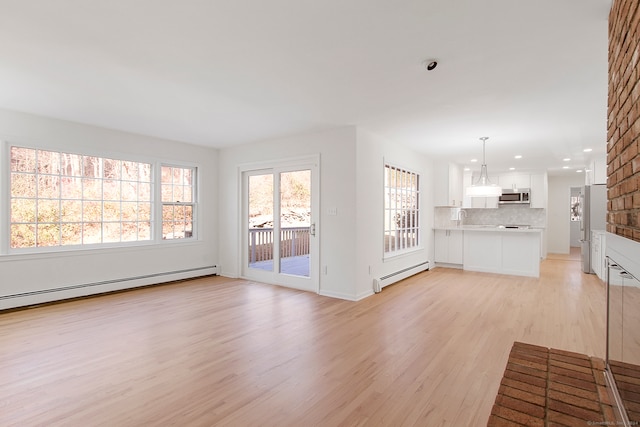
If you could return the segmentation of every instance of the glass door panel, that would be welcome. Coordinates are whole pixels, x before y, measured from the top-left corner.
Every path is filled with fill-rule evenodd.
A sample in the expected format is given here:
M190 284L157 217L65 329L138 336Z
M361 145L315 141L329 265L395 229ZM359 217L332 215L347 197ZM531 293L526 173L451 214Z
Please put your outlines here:
M248 267L250 268L268 271L274 271L274 186L274 174L268 173L269 174L251 175L248 178L248 236L249 240L248 245Z
M280 249L280 272L284 274L307 277L310 275L310 264L311 212L311 170L300 170L280 173L280 219L279 223Z

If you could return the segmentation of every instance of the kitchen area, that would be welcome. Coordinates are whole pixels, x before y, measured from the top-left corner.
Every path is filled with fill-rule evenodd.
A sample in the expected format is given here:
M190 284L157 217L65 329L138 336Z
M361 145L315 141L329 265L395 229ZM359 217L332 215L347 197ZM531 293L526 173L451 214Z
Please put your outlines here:
M460 268L465 270L531 277L540 277L540 260L546 256L545 234L547 222L547 173L543 171L536 173L505 173L489 177L490 182L501 195L469 197L467 189L479 178L470 172L462 170L458 165L450 163L438 167L436 173L436 200L434 212L434 260L437 266Z

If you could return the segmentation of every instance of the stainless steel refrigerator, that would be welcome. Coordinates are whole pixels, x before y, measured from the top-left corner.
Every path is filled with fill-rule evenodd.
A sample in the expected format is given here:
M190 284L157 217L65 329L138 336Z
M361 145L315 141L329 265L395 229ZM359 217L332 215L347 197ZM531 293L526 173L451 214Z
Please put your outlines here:
M579 198L580 225L581 239L581 252L582 270L586 273L594 273L591 261L591 250L592 230L605 230L606 226L607 198L606 184L598 184L582 187Z

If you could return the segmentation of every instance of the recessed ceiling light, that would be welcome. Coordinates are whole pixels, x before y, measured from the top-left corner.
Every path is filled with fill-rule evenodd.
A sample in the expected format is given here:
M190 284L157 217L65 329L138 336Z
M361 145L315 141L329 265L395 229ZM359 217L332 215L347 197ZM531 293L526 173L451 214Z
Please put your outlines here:
M467 167L463 169L465 170L463 171L470 171L471 169Z
M567 162L571 160L570 158L564 158L563 161Z
M576 170L577 174L578 173L584 172L581 170Z
M475 159L472 159L469 161L473 162L477 162L479 160Z
M522 155L515 155L514 158L517 159L521 159L522 157Z
M569 169L569 166L563 166L563 169Z
M510 167L509 170L511 171L515 170L515 167Z
M586 148L582 151L585 152L590 152L593 150L590 148Z

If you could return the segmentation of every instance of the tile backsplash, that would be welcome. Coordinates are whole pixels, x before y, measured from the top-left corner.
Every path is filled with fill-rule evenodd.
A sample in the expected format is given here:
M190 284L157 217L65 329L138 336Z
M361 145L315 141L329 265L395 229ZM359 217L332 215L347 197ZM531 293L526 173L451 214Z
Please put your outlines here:
M455 227L457 225L456 218L459 210L466 212L461 214L463 218L462 224L467 225L507 225L511 224L524 225L543 228L546 227L546 210L542 208L533 208L515 205L511 206L508 205L497 208L464 208L436 207L434 217L434 227L439 228Z

